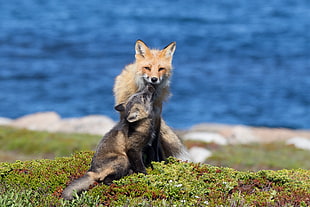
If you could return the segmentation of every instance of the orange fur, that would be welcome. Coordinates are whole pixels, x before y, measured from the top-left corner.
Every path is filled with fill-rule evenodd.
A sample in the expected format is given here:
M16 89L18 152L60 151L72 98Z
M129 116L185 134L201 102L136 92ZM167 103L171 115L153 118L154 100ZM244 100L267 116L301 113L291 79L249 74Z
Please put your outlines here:
M126 102L130 96L141 90L145 87L148 82L153 84L156 88L155 106L157 106L161 109L162 102L166 100L170 96L169 85L169 79L172 73L172 60L176 45L175 41L171 43L162 50L149 49L147 45L140 40L136 42L135 48L136 52L135 57L135 62L126 66L119 76L116 77L115 83L113 91L114 91L116 105Z

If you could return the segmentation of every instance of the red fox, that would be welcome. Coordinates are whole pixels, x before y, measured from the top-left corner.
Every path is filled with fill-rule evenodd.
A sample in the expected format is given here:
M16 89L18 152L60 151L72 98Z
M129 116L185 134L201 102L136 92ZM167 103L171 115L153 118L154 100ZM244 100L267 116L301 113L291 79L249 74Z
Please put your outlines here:
M153 134L153 124L154 116L153 105L152 103L155 90L150 84L144 90L131 96L126 104L120 104L115 107L116 110L126 114L114 128L103 137L98 146L91 163L91 166L87 173L82 177L74 181L63 191L62 195L63 199L72 200L74 191L79 193L87 189L97 181L110 185L114 179L118 179L133 172L142 173L146 174L146 169L143 160L142 153L146 145L152 142Z
M136 61L132 64L127 65L120 75L116 77L114 88L115 99L116 105L127 101L130 96L138 91L143 89L147 83L151 83L157 88L156 92L155 105L161 109L162 103L168 98L170 94L169 89L169 79L172 73L172 60L174 52L176 47L176 43L174 42L171 43L162 50L150 50L146 44L142 40L137 40L135 47L136 55L135 54Z
M190 160L188 153L178 137L166 123L161 119L162 105L170 95L169 87L170 83L170 78L172 74L172 59L177 45L174 41L161 50L151 49L141 40L137 40L135 46L135 62L126 66L124 70L116 78L113 91L114 91L116 105L126 102L128 98L138 91L142 90L149 83L155 87L154 108L155 112L159 118L155 121L155 131L157 131L156 139L154 140L153 147L155 151L155 157L152 161L159 161L171 156L184 160Z

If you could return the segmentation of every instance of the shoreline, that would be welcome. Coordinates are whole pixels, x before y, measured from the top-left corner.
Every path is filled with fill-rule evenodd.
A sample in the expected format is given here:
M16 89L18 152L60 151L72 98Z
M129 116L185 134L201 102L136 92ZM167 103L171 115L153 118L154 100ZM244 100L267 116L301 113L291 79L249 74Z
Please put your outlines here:
M310 140L310 130L304 129L275 128L263 127L258 127L243 125L235 125L211 123L199 123L187 129L180 129L174 130L180 135L182 139L189 140L194 139L193 137L198 137L198 141L202 137L208 137L212 140L212 136L219 138L226 139L226 143L231 143L229 144L238 143L263 142L284 141L293 137L303 137ZM90 115L82 117L72 118L62 118L58 113L51 111L46 112L39 112L27 115L14 119L0 117L0 126L7 126L38 131L74 133L83 133L97 135L103 135L109 131L114 126L116 122L109 117L104 115ZM221 142L225 144L225 141Z
M187 146L190 156L194 162L202 162L212 155L212 152L201 144L204 143L213 143L217 145L242 145L255 144L284 143L287 145L293 145L297 148L310 151L310 130L299 130L283 128L251 127L253 126L239 125L231 125L211 123L203 123L192 126L191 128L184 130L174 130L184 143ZM92 115L76 118L61 118L60 115L55 112L40 112L31 114L15 119L0 117L0 126L5 126L36 131L45 131L55 133L59 132L64 133L75 133L88 134L102 136L108 132L116 123L115 121L108 117L103 115Z

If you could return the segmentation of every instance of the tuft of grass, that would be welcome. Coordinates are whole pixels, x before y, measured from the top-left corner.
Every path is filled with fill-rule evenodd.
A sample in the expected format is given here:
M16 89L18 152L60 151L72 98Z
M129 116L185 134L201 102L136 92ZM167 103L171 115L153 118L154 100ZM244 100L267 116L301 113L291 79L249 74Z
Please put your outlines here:
M205 164L198 164L187 162L182 162L170 157L167 162L153 163L153 168L147 168L148 174L133 174L116 181L110 186L99 184L80 195L72 201L64 201L60 196L66 185L74 179L84 174L89 168L93 152L87 151L82 151L70 157L57 158L52 160L17 161L13 163L0 163L0 206L7 206L13 203L17 206L208 206L310 206L310 171L301 169L273 171L269 170L254 172L245 172L223 167L216 167Z

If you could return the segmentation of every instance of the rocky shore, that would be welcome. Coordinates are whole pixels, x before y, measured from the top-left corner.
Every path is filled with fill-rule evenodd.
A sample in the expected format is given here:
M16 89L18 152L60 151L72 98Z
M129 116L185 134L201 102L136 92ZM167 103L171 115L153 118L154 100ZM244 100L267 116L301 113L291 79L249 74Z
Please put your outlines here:
M21 128L25 128L30 130L43 131L54 132L77 133L83 133L97 135L102 135L109 131L113 127L115 123L113 120L106 116L98 115L92 115L79 118L66 118L64 119L60 117L60 115L55 112L38 112L40 113L30 114L16 119L0 118L0 125L5 125L13 127Z
M207 143L214 143L219 145L238 144L262 143L275 142L283 142L294 145L299 148L310 150L310 130L294 130L282 128L273 128L253 127L241 125L230 125L206 123L202 123L194 126L187 130L178 130L177 132L183 141L195 141ZM79 118L61 118L56 112L41 112L28 115L15 119L11 119L0 117L0 125L4 125L14 127L40 131L75 133L84 133L98 135L103 135L113 127L115 123L112 119L106 116L98 115L92 115ZM188 150L196 162L204 160L212 153L205 148L193 147Z

